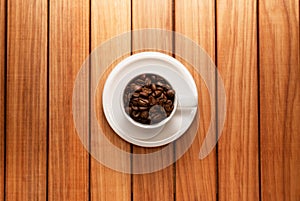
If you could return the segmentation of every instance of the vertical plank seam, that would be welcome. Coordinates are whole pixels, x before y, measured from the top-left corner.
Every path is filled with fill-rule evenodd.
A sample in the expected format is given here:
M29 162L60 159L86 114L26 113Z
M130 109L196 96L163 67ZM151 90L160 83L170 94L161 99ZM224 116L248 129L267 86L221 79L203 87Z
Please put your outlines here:
M88 93L89 109L88 114L89 112L88 119L88 137L89 135L88 142L88 200L91 201L91 171L91 149L91 60L89 60L89 76ZM91 53L91 45L92 41L91 30L91 21L92 13L91 15L92 10L91 8L92 0L89 0L89 56Z
M131 152L130 159L130 173L131 171L130 178L130 197L131 195L130 200L132 201L134 200L133 193L133 160L132 156L133 152L133 146L134 145L130 144L130 154ZM132 55L133 47L133 41L132 37L133 38L132 34L133 28L133 0L130 0L130 28L131 34L130 41L131 39L130 44L130 55Z
M216 95L215 99L216 103L215 105L216 117L216 121L218 121L218 83L217 75L218 71L218 55L217 30L217 0L215 0L214 10L215 20L215 37L214 41L215 43L215 63L216 67L215 74L215 91ZM219 201L219 165L218 161L219 159L218 152L218 143L216 143L216 179L216 201ZM218 123L216 123L216 139L218 139Z
M4 42L5 46L4 57L4 129L4 153L4 170L3 175L4 173L3 182L3 197L4 201L6 201L6 148L7 130L6 132L7 126L7 79L8 57L7 59L8 55L8 0L5 1L5 29Z
M176 18L175 11L176 13L175 6L175 0L172 0L172 57L176 58L175 57L175 40L176 22ZM173 169L173 200L176 201L176 160L175 162L176 156L176 142L177 141L173 142L173 160L174 158Z
M47 92L46 99L47 104L46 113L47 114L46 119L46 147L46 172L46 201L50 200L49 199L49 155L50 148L49 144L50 136L50 126L49 128L50 122L50 78L50 34L50 0L47 0L47 84L46 88Z
M284 129L282 137L282 148L283 146L282 153L281 157L282 159L282 164L285 164L286 164L286 145L285 147L286 141L286 136L285 138L287 120L288 114L288 104L289 90L291 77L291 50L290 52L291 46L291 33L290 29L288 29L288 42L289 46L287 52L288 50L288 72L286 88L285 90L287 93L284 99L285 105L283 109L284 113L284 121L283 125ZM286 180L286 169L285 165L283 165L282 168L283 181L282 184L283 193L283 197L286 198L286 194L287 194L285 185L289 182L287 181ZM290 18L288 9L285 1L282 1L283 5L282 4L284 12L286 14L286 18L287 26L289 28L290 26Z
M259 0L257 0L256 5L256 14L257 30L256 35L257 33L257 81L258 85L257 89L257 93L258 109L257 107L258 113L258 173L259 185L258 183L259 189L259 201L261 201L261 191L262 193L261 184L261 142L260 144L261 136L261 132L260 117L261 113L259 112L261 111L260 106L260 49L259 30Z

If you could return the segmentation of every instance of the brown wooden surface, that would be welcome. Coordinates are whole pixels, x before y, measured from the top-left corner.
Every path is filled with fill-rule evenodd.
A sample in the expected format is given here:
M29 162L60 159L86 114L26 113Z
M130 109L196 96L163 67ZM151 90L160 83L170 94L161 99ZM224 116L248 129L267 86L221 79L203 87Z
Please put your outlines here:
M4 129L5 121L4 123L5 117L5 112L4 114L5 106L5 102L4 104L5 98L5 68L5 17L5 11L6 1L4 0L0 0L0 48L1 46L0 50L0 201L4 201L4 167L5 165L4 160L5 152L4 154L5 148L4 149L5 139L5 127Z
M75 79L81 65L89 53L89 0L83 0L74 1L70 0L65 1L55 0L50 2L50 34L49 43L50 47L49 70L50 81L49 120L49 171L48 176L49 200L53 201L60 200L88 200L89 194L89 156L80 141L76 133L72 116L72 92Z
M296 201L300 200L300 126L300 76L299 53L299 0L258 0L254 1L222 0L211 1L181 0L99 0L54 1L14 0L0 0L0 197L0 201L63 200L77 201L106 200L207 200L218 201L229 200ZM75 79L80 67L91 51L106 40L131 29L137 30L142 28L160 28L177 31L189 37L202 46L217 64L225 85L227 100L227 116L222 136L216 149L204 160L198 160L199 149L210 122L210 104L207 90L201 78L185 63L197 82L199 95L200 126L196 138L188 152L173 165L158 172L142 175L133 175L116 172L103 166L85 150L75 130L72 114L72 92ZM116 147L136 153L148 153L159 148L149 150L133 146L117 137L107 123L101 109L101 97L104 80L100 84L96 95L98 122L104 126L105 134ZM144 43L154 43L161 47L172 47L172 37L159 42L154 37ZM138 45L134 43L135 35L131 43L134 54ZM111 67L117 64L118 60Z
M190 67L187 63L181 60L186 66L188 66L197 84L199 97L199 110L200 114L199 125L197 136L189 150L176 164L176 200L188 201L191 200L200 200L215 201L216 199L217 188L216 183L216 149L204 160L199 160L198 156L200 148L210 123L210 99L208 91L205 84ZM202 46L209 55L214 59L215 51L215 37L214 33L215 25L215 7L214 2L207 0L203 1L193 0L184 1L178 0L175 3L175 23L176 21L175 28L176 32L184 34Z
M109 1L103 0L92 0L91 9L91 49L94 50L104 42L112 37L131 30L131 18L130 11L131 6L130 0L113 0ZM91 158L91 200L110 200L131 201L131 178L130 174L120 173L110 169L102 165L93 158ZM130 153L130 144L124 141L116 135L114 133L107 122L102 120L105 119L102 108L102 93L104 82L99 84L99 85L95 100L96 109L98 117L99 123L102 123L102 127L105 132L114 145ZM129 40L128 45L129 51L131 44ZM112 54L115 54L113 50ZM105 78L102 79L105 81Z
M217 65L224 80L227 98L227 113L225 125L222 136L219 142L218 152L219 196L219 200L237 201L242 200L259 200L259 194L258 137L258 102L257 63L257 38L256 1L250 0L243 1L233 0L217 1Z
M293 201L300 200L300 187L299 183L300 179L300 120L300 76L299 53L299 1L285 0L287 1L262 0L259 5L260 16L259 21L260 27L259 31L260 45L260 89L261 105L260 109L261 137L261 171L262 179L261 183L262 187L262 200L272 200L276 201L283 200L288 200Z
M6 110L7 110L6 121L6 201L25 200L46 200L46 188L47 136L47 39L47 1L43 0L33 3L29 0L17 1L8 1L8 25L7 30L8 36L7 41L8 45L7 54L7 101Z

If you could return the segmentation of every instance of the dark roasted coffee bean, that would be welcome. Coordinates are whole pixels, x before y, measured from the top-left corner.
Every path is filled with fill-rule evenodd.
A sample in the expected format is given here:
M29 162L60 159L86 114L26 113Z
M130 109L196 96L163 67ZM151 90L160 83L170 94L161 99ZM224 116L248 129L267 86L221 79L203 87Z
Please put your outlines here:
M139 120L140 123L145 124L150 124L148 119L141 118L143 119Z
M158 102L162 101L164 104L165 100L163 98L163 94L161 94L161 96L157 98Z
M145 81L141 79L138 79L134 82L139 85L144 85L145 83Z
M139 99L138 104L141 106L147 106L149 103L150 102L146 99Z
M156 86L153 82L151 85L152 92L153 91L157 90L156 89Z
M152 95L151 97L150 95L149 100L150 105L155 105L156 104L156 100Z
M172 109L170 105L165 105L164 108L167 112L170 112Z
M136 98L138 98L140 94L136 92L136 94L135 92L132 96Z
M150 116L149 115L148 111L144 111L140 114L141 118L146 119Z
M132 106L132 108L131 106L132 110L138 111L140 109L136 106Z
M162 91L163 91L165 90L161 87L157 87L157 90Z
M136 98L133 98L131 101L131 103L135 106L139 105L138 104L138 100L140 99Z
M167 102L167 97L164 93L162 97L162 98L164 102Z
M136 118L140 116L140 112L138 111L133 111L132 114L132 116Z
M142 87L143 86L137 85L136 84L133 88L134 92L138 92L141 91Z
M170 90L167 91L168 98L169 97L171 98L174 97L175 93L175 91L170 89Z
M159 97L162 93L162 91L156 90L155 93L155 97Z
M144 97L148 97L148 93L144 92L140 92L139 96L140 95Z
M162 92L161 95L157 98L159 99L163 99L164 98L164 94Z
M166 88L167 90L171 89L170 85L166 84L165 83L164 88Z
M150 109L147 107L139 107L140 112L141 111L144 111Z
M149 88L144 88L143 91L144 92L148 94L151 94L152 92L153 91Z
M163 85L164 84L160 81L159 81L155 84L158 86L162 87Z

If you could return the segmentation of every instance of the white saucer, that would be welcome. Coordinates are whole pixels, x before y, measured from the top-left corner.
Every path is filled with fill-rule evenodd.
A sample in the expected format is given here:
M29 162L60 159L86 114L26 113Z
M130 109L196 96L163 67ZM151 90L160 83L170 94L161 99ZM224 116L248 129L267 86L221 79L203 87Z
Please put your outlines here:
M106 81L103 91L103 107L104 113L109 124L112 128L120 137L129 142L136 145L146 147L155 147L167 144L179 138L189 127L193 121L197 111L198 101L197 87L192 76L182 63L172 57L162 53L154 52L142 52L128 57L119 63L112 71ZM157 74L167 79L176 92L178 99L178 106L176 112L172 118L163 128L155 129L145 129L138 127L130 122L122 111L121 104L123 94L123 90L130 80L143 73L150 73Z

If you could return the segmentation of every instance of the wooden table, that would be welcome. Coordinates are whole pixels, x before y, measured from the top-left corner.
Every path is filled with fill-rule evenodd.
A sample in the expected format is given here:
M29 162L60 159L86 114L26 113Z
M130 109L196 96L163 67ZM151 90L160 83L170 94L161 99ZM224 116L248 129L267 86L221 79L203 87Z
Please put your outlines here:
M134 200L138 201L151 200L181 200L230 201L253 200L276 201L300 201L300 77L299 54L299 0L216 0L52 0L0 0L0 129L0 201L33 200L72 200L76 201L93 200ZM197 80L200 96L201 125L196 138L188 152L174 164L161 171L144 175L133 175L116 172L101 165L84 149L76 133L72 117L72 90L75 79L81 65L92 50L106 40L121 33L142 28L159 28L176 31L189 37L202 46L216 63L224 82L227 96L227 115L223 133L218 145L208 157L203 160L198 160L198 153L210 121L210 108L208 92L202 80ZM124 150L145 154L148 150L130 145L116 136L107 124L105 130L112 141ZM103 124L107 123L102 114Z

